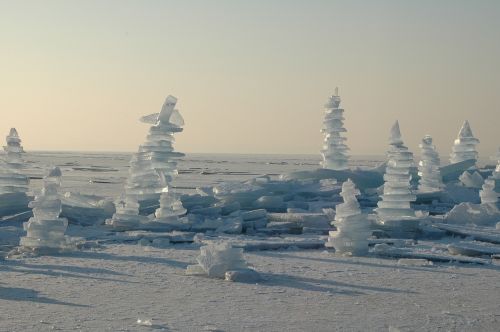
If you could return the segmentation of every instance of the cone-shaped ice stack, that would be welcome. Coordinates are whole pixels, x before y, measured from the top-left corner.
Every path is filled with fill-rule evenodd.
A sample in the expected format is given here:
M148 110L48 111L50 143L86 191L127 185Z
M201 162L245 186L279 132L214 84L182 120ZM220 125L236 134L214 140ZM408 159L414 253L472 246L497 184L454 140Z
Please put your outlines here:
M457 138L454 142L454 144L452 147L452 152L450 156L450 163L456 163L472 159L477 161L478 157L478 153L476 150L476 146L480 141L474 137L468 121L466 120L463 124L461 128Z
M344 170L348 168L348 155L347 153L349 149L345 143L346 139L341 133L346 132L343 122L345 118L343 117L344 109L339 108L341 100L338 94L338 88L336 88L335 95L331 96L329 100L325 105L325 117L323 123L322 133L324 134L324 139L323 148L321 151L323 159L321 163L322 167L324 168L336 170Z
M481 203L484 204L494 204L498 202L498 194L495 190L495 181L493 178L489 178L484 181L484 182L482 189L479 194L481 199Z
M69 247L70 242L64 234L68 224L67 218L60 218L61 208L61 203L58 192L61 182L61 172L59 168L55 167L48 172L43 181L44 186L40 195L36 196L35 200L29 204L33 211L33 217L23 224L24 229L28 234L20 239L20 245L26 248L33 249L65 249Z
M370 224L366 216L361 213L360 207L356 197L360 193L352 181L349 179L342 184L342 190L340 194L343 198L344 202L336 206L336 214L333 224L337 227L337 231L330 231L328 240L326 244L327 247L334 247L337 253L350 253L354 255L362 255L368 252L368 238L371 233L370 228Z
M3 156L3 160L0 160L0 216L13 214L28 210L27 203L28 205L29 200L26 194L28 190L29 181L28 177L21 173L24 166L24 162L22 158L22 154L24 151L21 145L21 140L15 128L12 128L9 134L6 138L6 146L4 146L5 153Z
M380 220L383 222L390 220L400 220L415 217L415 212L410 206L410 202L415 201L417 197L411 193L410 186L411 175L410 174L410 168L413 164L413 155L403 143L401 135L398 121L396 121L391 130L390 143L391 147L388 153L388 159L385 176L384 191L379 202L376 212Z
M418 173L420 177L418 188L419 192L424 193L428 193L437 192L442 190L444 186L442 180L440 172L440 159L435 147L432 141L432 136L427 135L422 139L422 143L418 146L421 148L421 161L419 162Z

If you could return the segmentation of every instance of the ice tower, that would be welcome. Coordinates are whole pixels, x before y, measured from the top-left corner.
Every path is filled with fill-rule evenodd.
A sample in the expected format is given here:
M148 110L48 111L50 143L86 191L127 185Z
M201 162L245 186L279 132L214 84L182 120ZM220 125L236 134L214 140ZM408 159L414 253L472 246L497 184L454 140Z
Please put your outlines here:
M29 205L33 212L33 217L23 224L24 229L28 234L20 239L20 245L25 248L36 250L43 250L66 249L70 247L71 241L64 235L68 224L67 218L59 218L62 206L58 191L61 183L61 172L59 168L55 167L49 171L43 180L43 188L41 194L36 197Z
M333 224L337 227L337 231L330 231L326 247L334 247L337 253L350 253L356 255L362 255L368 252L368 238L371 234L370 227L370 223L366 216L361 213L360 207L356 197L360 193L352 181L349 179L342 184L342 191L340 194L343 198L344 202L336 206L336 214Z
M494 204L498 202L498 194L495 190L495 180L491 177L484 181L484 184L482 185L482 189L479 193L481 199L481 203L484 204Z
M331 96L329 100L325 105L325 117L323 123L322 133L324 134L324 139L323 148L321 151L323 159L321 163L322 167L324 168L336 170L343 170L348 169L348 157L347 153L349 149L345 143L346 139L341 133L346 132L343 122L345 118L343 117L344 109L339 108L341 100L338 94L338 87L335 90L335 95Z
M480 141L474 137L468 121L466 120L463 124L458 135L457 140L456 138L452 147L452 152L450 156L450 163L456 163L472 159L477 161L478 157L478 153L476 150L476 146Z
M411 175L410 168L413 164L413 155L404 144L401 135L398 121L396 121L391 130L390 145L390 149L388 153L388 160L386 170L384 177L385 182L383 194L376 210L378 216L382 223L392 220L401 220L415 217L415 212L410 206L410 202L415 201L417 197L411 193L410 186Z
M433 143L431 135L427 135L422 139L422 143L418 146L421 148L421 160L418 167L418 174L420 177L418 188L419 192L424 193L428 193L441 191L444 187L441 176L440 171L440 159L435 147Z
M139 146L139 150L132 158L130 165L129 174L125 188L125 193L116 203L117 212L112 219L107 220L106 224L118 227L132 228L145 221L139 215L139 201L152 200L160 201L160 206L155 215L157 220L168 218L172 219L186 213L177 195L171 192L169 185L173 178L177 173L177 159L185 155L174 151L173 144L175 140L173 134L183 130L184 121L178 110L174 109L178 99L172 96L168 96L160 112L142 117L141 121L152 125L149 130L146 142Z
M13 214L27 210L29 200L26 194L28 190L29 180L21 171L24 167L24 162L22 156L24 152L17 130L12 128L6 138L6 146L4 146L5 153L2 160L0 162L0 215L6 215Z

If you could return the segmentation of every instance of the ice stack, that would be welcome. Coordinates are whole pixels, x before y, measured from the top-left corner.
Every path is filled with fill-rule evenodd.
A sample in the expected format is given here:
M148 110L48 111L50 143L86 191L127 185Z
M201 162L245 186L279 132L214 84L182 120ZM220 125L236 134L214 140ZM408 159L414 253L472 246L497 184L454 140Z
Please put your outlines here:
M61 202L58 191L61 183L61 172L59 168L55 167L49 171L43 180L43 188L40 195L36 196L34 201L30 202L29 205L33 212L33 217L23 224L24 229L28 234L20 239L20 246L26 249L34 251L51 251L66 250L74 246L68 237L64 236L68 223L68 219L59 217L61 210Z
M410 187L411 176L410 172L410 168L413 164L413 155L404 144L401 135L398 121L396 121L391 130L390 145L390 149L388 153L388 160L386 170L384 177L385 182L383 192L381 199L378 203L378 208L375 210L378 216L379 222L395 235L402 236L412 236L418 226L418 222L415 217L415 212L411 207L409 203L416 200L416 196L412 194Z
M483 186L482 184L482 189L479 193L481 200L481 204L496 204L498 201L498 194L495 190L495 181L492 177L485 180Z
M450 156L450 163L457 163L462 162L468 160L472 160L477 161L478 157L478 153L476 150L476 146L480 141L474 137L468 121L466 120L463 124L461 128L457 138L454 142L454 144L452 148L452 152Z
M435 147L432 143L432 136L427 135L422 139L422 143L418 146L421 148L421 161L419 162L418 173L420 177L418 188L420 193L431 193L438 192L442 190L444 186L442 180L439 167L440 167L440 159Z
M117 203L117 212L112 219L107 220L106 224L121 228L138 228L145 221L139 214L140 207L144 207L144 203L157 208L159 199L160 206L155 213L155 221L161 221L170 222L186 212L181 203L179 197L169 190L169 184L177 171L177 159L185 155L174 151L173 144L175 140L173 134L183 130L184 120L175 107L177 100L174 96L168 96L160 112L142 117L141 121L152 125L149 130L146 142L141 145L138 152L132 158L124 195Z
M26 193L28 192L29 179L21 171L25 165L21 154L25 152L24 151L21 145L21 140L15 128L11 128L9 135L5 138L7 143L4 147L5 154L3 159L0 163L0 216L12 215L18 213L28 210L28 205L29 199Z
M498 192L500 192L500 148L499 148L496 155L495 159L497 160L497 164L495 169L493 172L492 177L495 181L495 190Z
M324 134L324 139L323 148L321 151L323 159L321 164L324 168L336 170L344 170L348 169L348 157L347 152L349 149L345 143L346 139L341 133L346 132L343 122L345 118L343 117L344 109L339 108L341 100L338 94L338 88L336 88L335 95L331 96L329 100L325 105L325 117L323 123L322 133Z
M337 228L337 231L330 231L328 240L325 247L334 247L336 252L341 253L349 253L353 255L365 255L368 251L368 238L371 234L370 223L366 216L361 213L360 206L357 200L356 196L360 194L359 190L357 189L352 181L349 178L342 186L342 191L340 194L343 198L344 202L336 206L336 214L333 223Z

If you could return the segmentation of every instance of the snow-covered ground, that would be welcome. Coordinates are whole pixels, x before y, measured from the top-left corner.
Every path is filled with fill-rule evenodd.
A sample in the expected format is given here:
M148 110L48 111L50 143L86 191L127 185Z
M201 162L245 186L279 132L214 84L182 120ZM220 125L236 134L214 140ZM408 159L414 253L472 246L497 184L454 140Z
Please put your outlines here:
M114 243L118 237L104 237L102 245L95 248L61 255L0 261L0 331L256 331L498 331L500 320L499 304L500 294L500 265L496 263L485 265L450 263L437 263L423 266L398 264L398 259L340 257L323 249L262 251L245 252L245 258L264 278L257 284L236 283L185 274L186 266L196 263L200 244L175 244L163 249L137 245L137 239L127 244ZM212 185L229 180L243 180L266 174L275 175L292 171L316 169L319 156L299 156L189 155L180 162L180 174L173 187L182 192L191 192L197 186ZM44 165L60 166L63 173L63 190L113 197L120 193L127 173L128 154L37 153L25 155L32 167L30 189L39 189L42 181L35 179L40 176ZM0 224L0 256L17 243L21 231L19 221ZM71 235L97 238L105 232L97 228L80 229L73 226L68 230ZM356 166L372 166L385 158L353 158ZM140 326L137 319L152 320L152 326Z
M456 264L436 264L432 266L401 266L396 260L338 257L323 250L302 250L265 251L246 253L245 257L265 278L258 284L245 284L185 275L186 265L194 263L199 251L196 245L176 245L166 250L135 245L113 245L106 248L58 256L49 256L3 262L0 266L0 331L148 331L153 329L168 331L385 331L497 331L500 323L499 303L500 295L500 265L487 266ZM144 327L137 324L137 319L152 319L153 327Z

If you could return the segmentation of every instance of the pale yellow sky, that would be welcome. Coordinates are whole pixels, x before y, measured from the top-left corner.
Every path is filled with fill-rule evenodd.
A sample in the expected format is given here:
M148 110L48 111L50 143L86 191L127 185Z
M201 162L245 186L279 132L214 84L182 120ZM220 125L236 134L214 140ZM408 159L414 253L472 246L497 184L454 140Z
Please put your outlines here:
M13 1L0 0L0 134L7 134L10 126L18 129L26 149L47 150L135 151L147 134L147 125L138 122L140 116L158 111L169 93L179 98L178 107L186 121L185 131L177 136L176 150L187 152L288 153L319 153L322 144L321 127L324 103L338 85L345 110L348 142L353 154L383 154L386 150L390 126L398 118L406 144L418 155L418 142L426 134L431 134L441 153L448 154L463 120L468 119L474 133L481 141L479 148L482 157L492 155L500 145L500 1L277 1L75 1Z

